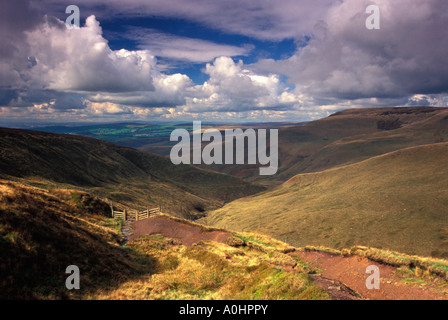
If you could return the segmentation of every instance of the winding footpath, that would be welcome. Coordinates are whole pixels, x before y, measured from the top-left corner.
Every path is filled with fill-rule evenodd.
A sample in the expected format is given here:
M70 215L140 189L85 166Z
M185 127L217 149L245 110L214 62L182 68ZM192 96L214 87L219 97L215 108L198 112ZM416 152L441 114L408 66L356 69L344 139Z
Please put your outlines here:
M397 274L397 267L381 264L360 256L345 256L316 251L292 251L289 255L294 255L314 268L320 270L321 274L309 274L315 283L328 292L333 299L342 300L448 300L448 290L439 288L433 283L426 283L422 281L414 285L403 283L403 278ZM122 231L125 238L125 243L146 234L158 234L178 240L188 247L201 240L208 240L223 242L232 234L222 231L206 231L197 226L182 223L163 217L154 216L137 222L131 219L126 221L123 225ZM367 289L366 284L367 275L366 268L370 265L377 265L380 270L380 289Z

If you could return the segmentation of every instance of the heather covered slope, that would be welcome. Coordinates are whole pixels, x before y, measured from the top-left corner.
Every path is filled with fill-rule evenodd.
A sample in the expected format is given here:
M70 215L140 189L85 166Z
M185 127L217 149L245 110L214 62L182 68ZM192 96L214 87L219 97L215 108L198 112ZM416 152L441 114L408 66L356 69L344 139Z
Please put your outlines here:
M94 139L70 135L64 135L32 131L2 128L0 132L0 176L20 178L44 186L51 187L55 184L71 185L91 191L117 202L135 207L162 206L170 212L179 215L190 215L201 214L204 210L217 207L223 202L261 191L263 188L227 175L200 169L187 165L174 166L168 158L143 152Z
M78 201L79 191L58 189L46 190L0 179L0 299L200 299L330 299L329 295L312 281L303 265L282 251L290 247L285 244L266 237L245 234L229 235L229 241L222 243L197 239L195 246L188 246L175 239L156 234L143 236L123 245L123 237L120 231L120 222L107 217L108 206L94 195L82 194L83 198L90 198L90 202ZM68 265L77 265L80 271L80 289L68 291L64 283L68 276L65 272ZM164 215L163 219L179 226L200 228L200 226L185 220Z
M287 241L295 246L314 245L322 245L335 248L341 248L360 245L389 249L411 254L439 257L448 257L448 143L438 143L404 149L368 159L354 164L312 173L298 174L275 189L234 201L215 211L201 221L208 224L233 230L240 230L264 233Z
M0 180L0 299L58 299L79 298L81 291L77 290L70 291L65 288L66 268L70 265L76 265L80 268L82 293L86 294L100 290L107 292L122 281L154 270L150 257L144 257L145 264L135 262L141 255L121 248L119 244L123 241L119 223L107 217L109 213L109 206L96 197L73 190L45 190L10 181ZM79 201L80 196L90 201Z
M280 129L279 151L281 164L279 174L275 179L284 181L298 173L313 172L319 171L364 160L374 156L413 146L448 141L448 108L418 107L405 107L401 108L389 108L355 109L342 111L325 118L314 121L302 126Z
M351 109L338 112L324 118L300 125L293 125L279 128L278 136L279 168L277 174L272 176L260 176L256 165L216 165L210 166L211 169L241 177L249 181L254 181L269 186L277 186L297 174L309 172L315 172L343 165L354 163L379 155L409 147L439 142L448 141L448 108L426 107L401 107L399 108L373 108Z

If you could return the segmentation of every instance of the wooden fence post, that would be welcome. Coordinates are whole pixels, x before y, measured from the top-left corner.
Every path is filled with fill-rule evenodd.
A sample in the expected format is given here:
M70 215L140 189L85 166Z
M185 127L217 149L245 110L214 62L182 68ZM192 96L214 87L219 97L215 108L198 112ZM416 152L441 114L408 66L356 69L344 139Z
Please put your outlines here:
M114 218L114 213L112 201L110 205L111 208L112 218Z
M138 211L136 211L135 216L135 220L138 221Z
M124 212L124 221L128 220L127 219L127 211L125 208L123 212Z

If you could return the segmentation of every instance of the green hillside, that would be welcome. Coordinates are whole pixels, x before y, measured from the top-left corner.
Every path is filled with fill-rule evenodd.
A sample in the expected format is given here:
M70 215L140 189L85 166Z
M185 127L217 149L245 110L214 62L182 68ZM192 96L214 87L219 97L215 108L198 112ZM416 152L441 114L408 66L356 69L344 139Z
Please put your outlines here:
M275 189L234 201L215 211L201 221L207 224L237 230L260 232L285 240L296 246L313 245L322 245L335 248L341 248L359 245L389 249L412 254L448 258L448 143L438 143L422 146L409 148L374 157L358 163L314 173L299 174Z
M48 188L74 186L110 199L114 202L133 207L162 206L169 212L182 216L201 214L205 210L218 207L224 202L260 191L264 188L242 181L237 178L187 165L174 166L168 158L116 145L95 139L70 135L64 135L33 131L0 128L0 175L8 179L12 178Z

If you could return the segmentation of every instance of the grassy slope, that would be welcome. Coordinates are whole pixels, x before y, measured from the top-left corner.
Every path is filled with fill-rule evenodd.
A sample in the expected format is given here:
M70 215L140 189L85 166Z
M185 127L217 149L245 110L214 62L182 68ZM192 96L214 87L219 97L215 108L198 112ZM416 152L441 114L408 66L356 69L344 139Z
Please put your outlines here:
M339 248L361 245L390 249L411 254L440 257L448 257L448 163L448 142L408 148L372 158L358 163L315 173L299 174L275 189L257 195L239 199L211 213L203 222L214 226L265 233L288 241L295 246L318 245Z
M51 192L10 181L0 180L0 299L54 299L79 298L83 294L100 290L106 292L118 285L121 281L154 271L149 257L121 248L119 244L123 239L118 230L119 224L103 215L108 212L108 205L92 196L69 190L55 190ZM65 287L65 268L70 265L77 265L80 269L82 290L68 291ZM90 199L88 206L86 201L79 201L81 195ZM136 263L137 259L146 259L144 263Z
M408 147L440 142L448 140L448 108L433 108L421 107L419 108L390 108L358 109L342 111L324 119L318 120L301 127L284 130L284 138L288 139L289 134L293 135L299 132L307 132L311 136L303 138L291 139L279 144L285 147L283 154L283 167L277 179L288 178L299 173L319 171L342 165L353 163L372 157ZM291 146L295 143L295 148Z
M168 158L114 145L110 143L89 138L70 135L63 135L23 130L7 129L0 129L0 175L24 178L28 181L33 180L37 183L47 187L52 187L52 182L59 184L66 184L92 190L101 195L109 197L115 202L120 202L133 207L161 205L169 212L179 215L193 213L219 206L220 203L263 190L263 188L242 181L236 178L186 165L174 166Z
M279 169L277 174L273 176L259 176L256 166L245 165L237 166L214 165L209 167L215 170L242 177L250 181L255 181L268 186L274 186L278 185L299 173L315 172L364 160L370 157L383 154L408 147L433 143L437 142L448 141L448 108L416 107L407 107L405 108L375 108L351 109L335 113L329 117L310 122L304 125L279 128Z
M329 295L314 283L309 275L322 272L316 266L300 259L294 252L305 248L294 248L289 245L266 236L250 233L236 233L224 243L202 241L192 247L185 247L176 240L157 235L146 235L123 246L118 245L124 239L119 231L120 223L103 216L109 210L107 205L94 196L74 190L45 190L10 181L0 180L0 299L229 299L330 299ZM364 256L376 261L400 267L404 279L413 285L425 282L436 282L446 289L448 262L358 246L347 250L337 251L332 249L308 247L304 249L330 252L335 254ZM72 264L78 265L81 275L81 289L69 291L65 288L65 268ZM196 225L204 230L213 229L171 216L174 221Z
M249 234L235 234L233 242L244 246L224 244L210 241L201 241L198 245L191 247L185 247L175 240L157 235L144 236L131 242L127 246L137 251L151 255L158 261L157 273L151 276L146 276L123 283L119 288L110 294L100 294L88 296L94 299L183 299L191 300L200 299L210 299L251 300L255 299L270 300L301 300L330 299L329 295L314 284L308 274L317 272L305 263L282 252L287 245L266 237Z
M156 235L140 238L122 247L118 244L123 238L117 230L118 223L99 214L108 209L106 205L91 195L92 202L80 201L79 192L71 190L45 190L9 181L0 180L0 299L201 299L329 299L328 294L314 284L306 272L313 271L298 261L283 253L287 245L269 238L250 234L237 234L227 245L211 242L202 242L195 247L187 248L175 240ZM66 266L76 264L81 272L80 290L69 291L65 288Z

